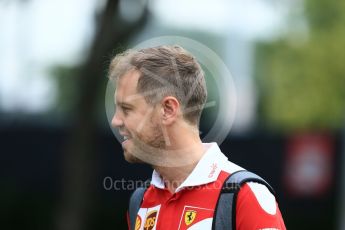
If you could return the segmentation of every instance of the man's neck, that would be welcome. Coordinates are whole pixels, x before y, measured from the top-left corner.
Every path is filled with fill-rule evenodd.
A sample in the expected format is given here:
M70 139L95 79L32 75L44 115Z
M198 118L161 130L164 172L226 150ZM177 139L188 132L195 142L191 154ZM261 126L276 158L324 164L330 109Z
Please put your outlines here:
M173 156L179 158L179 162L185 162L180 165L175 165L171 167L167 166L155 166L153 167L161 176L164 182L165 186L171 193L175 193L176 189L182 184L195 168L197 164L205 153L205 149L201 142L201 141L186 146L190 146L188 147L185 152L181 151L178 151L178 156Z

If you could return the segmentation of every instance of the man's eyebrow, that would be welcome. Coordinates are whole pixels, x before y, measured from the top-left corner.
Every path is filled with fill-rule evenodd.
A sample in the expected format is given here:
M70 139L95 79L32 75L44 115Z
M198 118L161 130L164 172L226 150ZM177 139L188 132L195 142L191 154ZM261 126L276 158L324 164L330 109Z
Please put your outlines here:
M122 107L132 107L133 109L134 106L125 102L117 102L114 104L116 104Z

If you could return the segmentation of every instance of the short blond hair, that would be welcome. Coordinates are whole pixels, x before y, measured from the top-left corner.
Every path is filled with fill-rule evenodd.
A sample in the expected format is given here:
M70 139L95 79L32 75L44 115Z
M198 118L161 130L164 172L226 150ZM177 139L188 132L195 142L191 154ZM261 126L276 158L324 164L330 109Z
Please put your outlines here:
M207 98L207 89L203 70L195 58L188 52L180 46L175 45L173 46L161 46L136 50L128 50L115 56L112 60L109 69L109 77L117 82L124 74L131 70L135 70L139 71L140 75L137 86L137 91L143 95L148 104L154 105L167 96L175 96L182 106L183 117L192 124L199 124L201 114Z

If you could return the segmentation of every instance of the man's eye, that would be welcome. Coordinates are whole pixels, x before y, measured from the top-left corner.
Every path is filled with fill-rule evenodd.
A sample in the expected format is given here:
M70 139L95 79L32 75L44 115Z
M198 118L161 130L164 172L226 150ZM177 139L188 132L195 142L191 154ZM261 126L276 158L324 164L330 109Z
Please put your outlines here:
M122 108L122 109L124 113L125 114L129 114L127 113L131 110L128 108Z

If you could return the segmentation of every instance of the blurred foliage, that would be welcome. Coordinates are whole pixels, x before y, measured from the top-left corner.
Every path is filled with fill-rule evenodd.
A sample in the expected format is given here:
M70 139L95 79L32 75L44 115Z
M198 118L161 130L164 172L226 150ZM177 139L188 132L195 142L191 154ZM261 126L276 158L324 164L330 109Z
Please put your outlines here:
M329 1L313 0L304 0L304 16L309 29L306 37L294 31L295 24L291 25L286 36L273 42L260 43L257 47L257 82L260 94L259 115L270 128L274 127L288 131L305 129L312 130L328 129L335 130L343 126L345 114L345 34L345 2L333 0Z
M55 107L56 112L60 114L70 114L75 106L76 106L77 98L80 93L77 86L77 77L80 71L81 67L80 65L72 66L65 66L59 65L57 66L53 66L50 71L52 76L57 84L59 94L58 95L57 104Z

